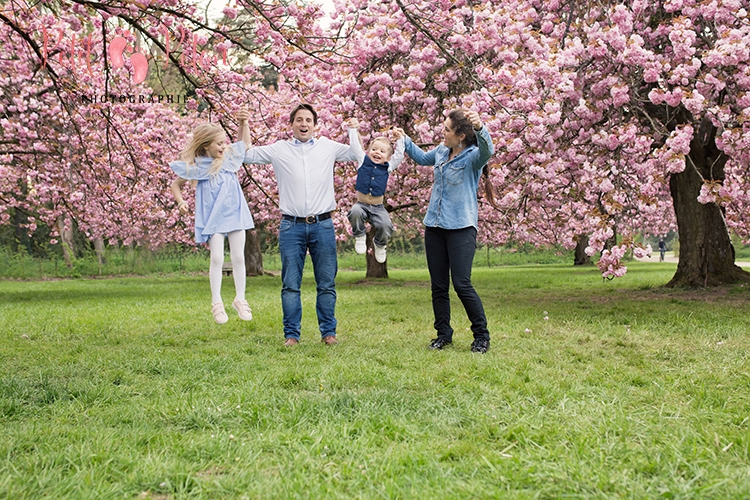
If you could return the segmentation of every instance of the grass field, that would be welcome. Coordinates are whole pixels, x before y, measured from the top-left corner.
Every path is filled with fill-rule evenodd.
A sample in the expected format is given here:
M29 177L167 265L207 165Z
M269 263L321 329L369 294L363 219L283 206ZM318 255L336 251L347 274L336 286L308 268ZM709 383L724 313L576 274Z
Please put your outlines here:
M0 498L524 498L614 498L735 499L750 497L750 296L745 286L703 291L661 289L674 272L674 265L633 263L624 279L602 282L597 269L557 265L475 268L474 281L488 312L493 345L487 355L471 354L467 319L454 295L454 346L436 353L425 348L433 333L427 271L391 269L389 280L364 280L364 271L341 271L338 281L339 346L321 345L314 316L314 284L309 273L303 285L303 342L292 349L282 347L279 277L249 278L247 294L256 318L242 323L230 309L230 322L218 326L211 321L207 277L201 274L58 281L0 281ZM224 278L225 303L232 301L232 278Z
M175 246L153 251L143 248L108 248L106 257L101 267L93 252L87 252L72 261L69 268L61 257L52 251L48 257L36 258L22 251L12 252L6 247L0 247L0 279L26 279L84 278L88 277L148 275L181 272L181 273L204 272L208 269L208 250L205 245L198 248L188 248ZM475 267L485 267L533 264L565 264L574 262L573 251L553 247L536 249L529 244L518 248L488 247L479 247L474 263ZM416 269L426 267L424 253L419 251L401 251L390 247L388 259L390 269ZM366 271L366 260L353 252L353 241L340 245L352 247L348 250L339 248L339 268L347 270ZM272 271L280 271L281 266L278 248L271 248L263 257L264 269Z

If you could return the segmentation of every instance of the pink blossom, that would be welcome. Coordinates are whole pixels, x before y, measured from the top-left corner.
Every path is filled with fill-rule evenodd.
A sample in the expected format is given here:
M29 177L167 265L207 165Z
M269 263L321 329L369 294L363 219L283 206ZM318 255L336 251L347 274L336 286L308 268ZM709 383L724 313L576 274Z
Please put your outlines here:
M700 203L704 204L715 203L718 201L717 184L713 183L705 182L701 187L700 193L697 199Z
M640 246L635 246L633 249L633 253L636 258L643 258L650 257L652 253L652 248L650 244L648 244L645 248Z
M605 178L601 182L599 187L602 193L606 193L611 191L614 189L614 185L612 184L610 180Z
M659 105L665 102L665 94L663 90L654 88L650 91L648 95L649 100L655 105Z
M682 101L685 106L689 111L695 115L699 114L703 111L705 99L697 90L693 90L690 97L684 97Z
M612 97L614 106L619 107L625 104L630 101L629 89L627 85L615 85L610 89L610 93Z
M673 107L677 107L680 103L682 101L683 95L682 89L678 88L670 92L666 92L664 96L664 100L668 105Z

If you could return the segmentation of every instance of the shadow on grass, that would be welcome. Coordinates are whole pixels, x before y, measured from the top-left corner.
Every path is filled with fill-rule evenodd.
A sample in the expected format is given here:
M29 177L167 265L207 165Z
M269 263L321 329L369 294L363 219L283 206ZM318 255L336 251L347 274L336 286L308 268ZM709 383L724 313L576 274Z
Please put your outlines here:
M148 279L148 283L144 285L144 279L134 278L112 278L108 280L59 280L52 282L32 282L33 289L29 290L29 282L18 282L18 291L0 291L0 303L48 303L83 302L93 300L120 300L132 298L144 298L148 296L159 296L180 295L185 288L185 277L158 280ZM206 277L195 277L196 286L208 286ZM6 283L5 289L14 285Z

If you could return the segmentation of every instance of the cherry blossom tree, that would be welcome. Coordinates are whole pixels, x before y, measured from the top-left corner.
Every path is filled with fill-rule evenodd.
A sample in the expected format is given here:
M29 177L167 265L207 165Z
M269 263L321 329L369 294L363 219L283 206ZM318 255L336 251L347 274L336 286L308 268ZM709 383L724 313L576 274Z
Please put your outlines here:
M301 99L313 103L319 111L320 134L345 142L344 120L356 115L365 143L398 125L427 147L438 143L445 111L458 106L478 109L491 132L497 151L488 168L500 209L480 199L480 242L495 245L511 241L572 246L588 236L587 254L602 253L597 263L605 277L622 276L626 251L644 255L651 249L638 242L641 234L662 235L677 226L680 236L680 265L670 285L702 286L748 279L736 265L728 231L749 238L745 213L747 200L749 86L747 0L674 0L630 3L521 0L439 0L337 1L332 20L324 20L319 6L294 2L242 0L224 10L225 22L210 23L197 8L179 0L160 2L50 0L33 5L15 0L2 9L0 43L13 56L2 59L0 115L0 218L12 207L29 212L29 230L37 220L64 230L69 219L95 237L152 245L189 240L189 224L180 219L166 191L169 173L164 167L196 120L221 120L230 135L236 129L231 117L241 105L254 110L250 134L258 145L288 137L288 110ZM432 170L406 162L391 177L386 202L401 234L418 233L430 190ZM149 64L149 75L169 65L197 97L183 107L108 101L72 106L70 96L83 91L93 95L150 93L138 80L144 71L139 52ZM247 166L241 178L258 225L272 229L278 217L276 187L270 168ZM355 164L340 164L335 171L339 211L334 218L341 240L349 237L346 209L353 203ZM279 76L276 90L263 89L257 61L272 65ZM107 64L114 36L123 61ZM87 64L75 64L74 45Z
M301 93L324 98L337 115L357 114L374 135L390 124L403 126L420 143L437 143L444 110L460 105L479 109L491 130L499 153L491 162L493 183L501 189L501 210L481 204L482 240L498 244L510 239L538 243L557 243L572 247L581 234L590 235L588 253L603 252L598 263L605 277L619 276L626 272L621 260L629 248L641 256L650 250L637 243L637 234L664 234L677 223L680 234L680 265L670 285L702 286L748 279L748 275L736 266L728 230L747 235L747 226L742 217L746 200L748 47L746 1L699 2L678 0L656 3L497 1L372 1L336 2L336 15L327 34L310 30L306 43L295 42L307 52L278 52L270 60ZM391 204L423 208L431 174L406 164L402 168L405 189L389 189ZM268 33L280 43L284 37L278 32ZM616 234L618 243L606 249Z
M230 87L243 88L243 100L263 92L253 65L235 71L225 64L227 49L245 50L243 38L221 26L210 28L195 7L179 3L89 2L15 2L5 3L0 14L0 44L4 54L0 82L0 223L7 223L11 209L28 216L27 228L32 234L40 222L52 227L53 244L74 226L93 240L158 247L168 242L190 243L192 222L181 219L168 190L172 174L165 163L176 156L196 121L220 120L231 136L237 128L231 118L240 105L225 101L221 93ZM184 88L191 93L158 95L144 83L147 73L158 73L171 65L184 80Z
M366 141L395 125L404 127L416 141L426 145L438 144L445 110L460 106L478 108L492 133L498 153L491 163L491 181L500 189L502 209L498 210L482 200L480 204L480 242L497 245L512 240L537 244L559 244L572 248L581 234L591 234L594 246L611 238L615 226L625 237L626 245L633 245L633 234L645 230L666 232L672 222L665 187L651 183L643 193L634 188L650 181L648 177L618 165L629 165L632 158L649 154L648 146L636 141L616 158L610 169L606 135L583 142L579 133L584 121L570 119L566 100L576 86L572 71L561 70L555 58L561 41L539 33L540 12L530 2L438 2L396 0L389 2L337 2L337 14L326 33L310 28L305 53L280 51L267 57L277 67L287 83L301 94L325 103L334 123L354 114L363 124L361 131ZM431 169L405 163L389 182L388 202L399 230L418 231L431 186ZM266 36L278 45L286 40L284 34L269 29ZM621 134L633 134L632 127L623 124ZM644 213L660 215L654 223Z
M696 2L691 0L672 0L664 2L635 1L629 4L587 5L545 3L540 20L541 31L561 42L556 61L561 71L574 71L574 90L562 103L578 107L574 116L583 121L580 131L593 133L588 143L604 140L611 153L605 155L605 168L611 168L626 149L637 147L640 151L625 164L627 171L645 176L644 182L633 185L642 192L651 193L668 186L680 236L680 263L670 285L704 286L748 280L750 276L734 264L734 252L729 235L730 229L747 238L748 224L744 214L747 197L746 179L748 128L744 123L748 112L750 23L747 18L747 1ZM618 272L617 256L614 249L602 260Z

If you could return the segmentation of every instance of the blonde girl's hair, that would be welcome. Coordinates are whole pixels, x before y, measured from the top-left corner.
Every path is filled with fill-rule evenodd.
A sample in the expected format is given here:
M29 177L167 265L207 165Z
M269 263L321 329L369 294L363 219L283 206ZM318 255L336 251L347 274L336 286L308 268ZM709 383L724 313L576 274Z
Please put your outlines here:
M191 139L180 153L180 159L186 162L187 166L195 165L195 158L201 156L208 156L207 148L214 140L225 138L225 133L220 125L213 123L203 123L195 127ZM217 174L221 168L224 159L220 157L213 160L209 169L209 175L213 176Z

